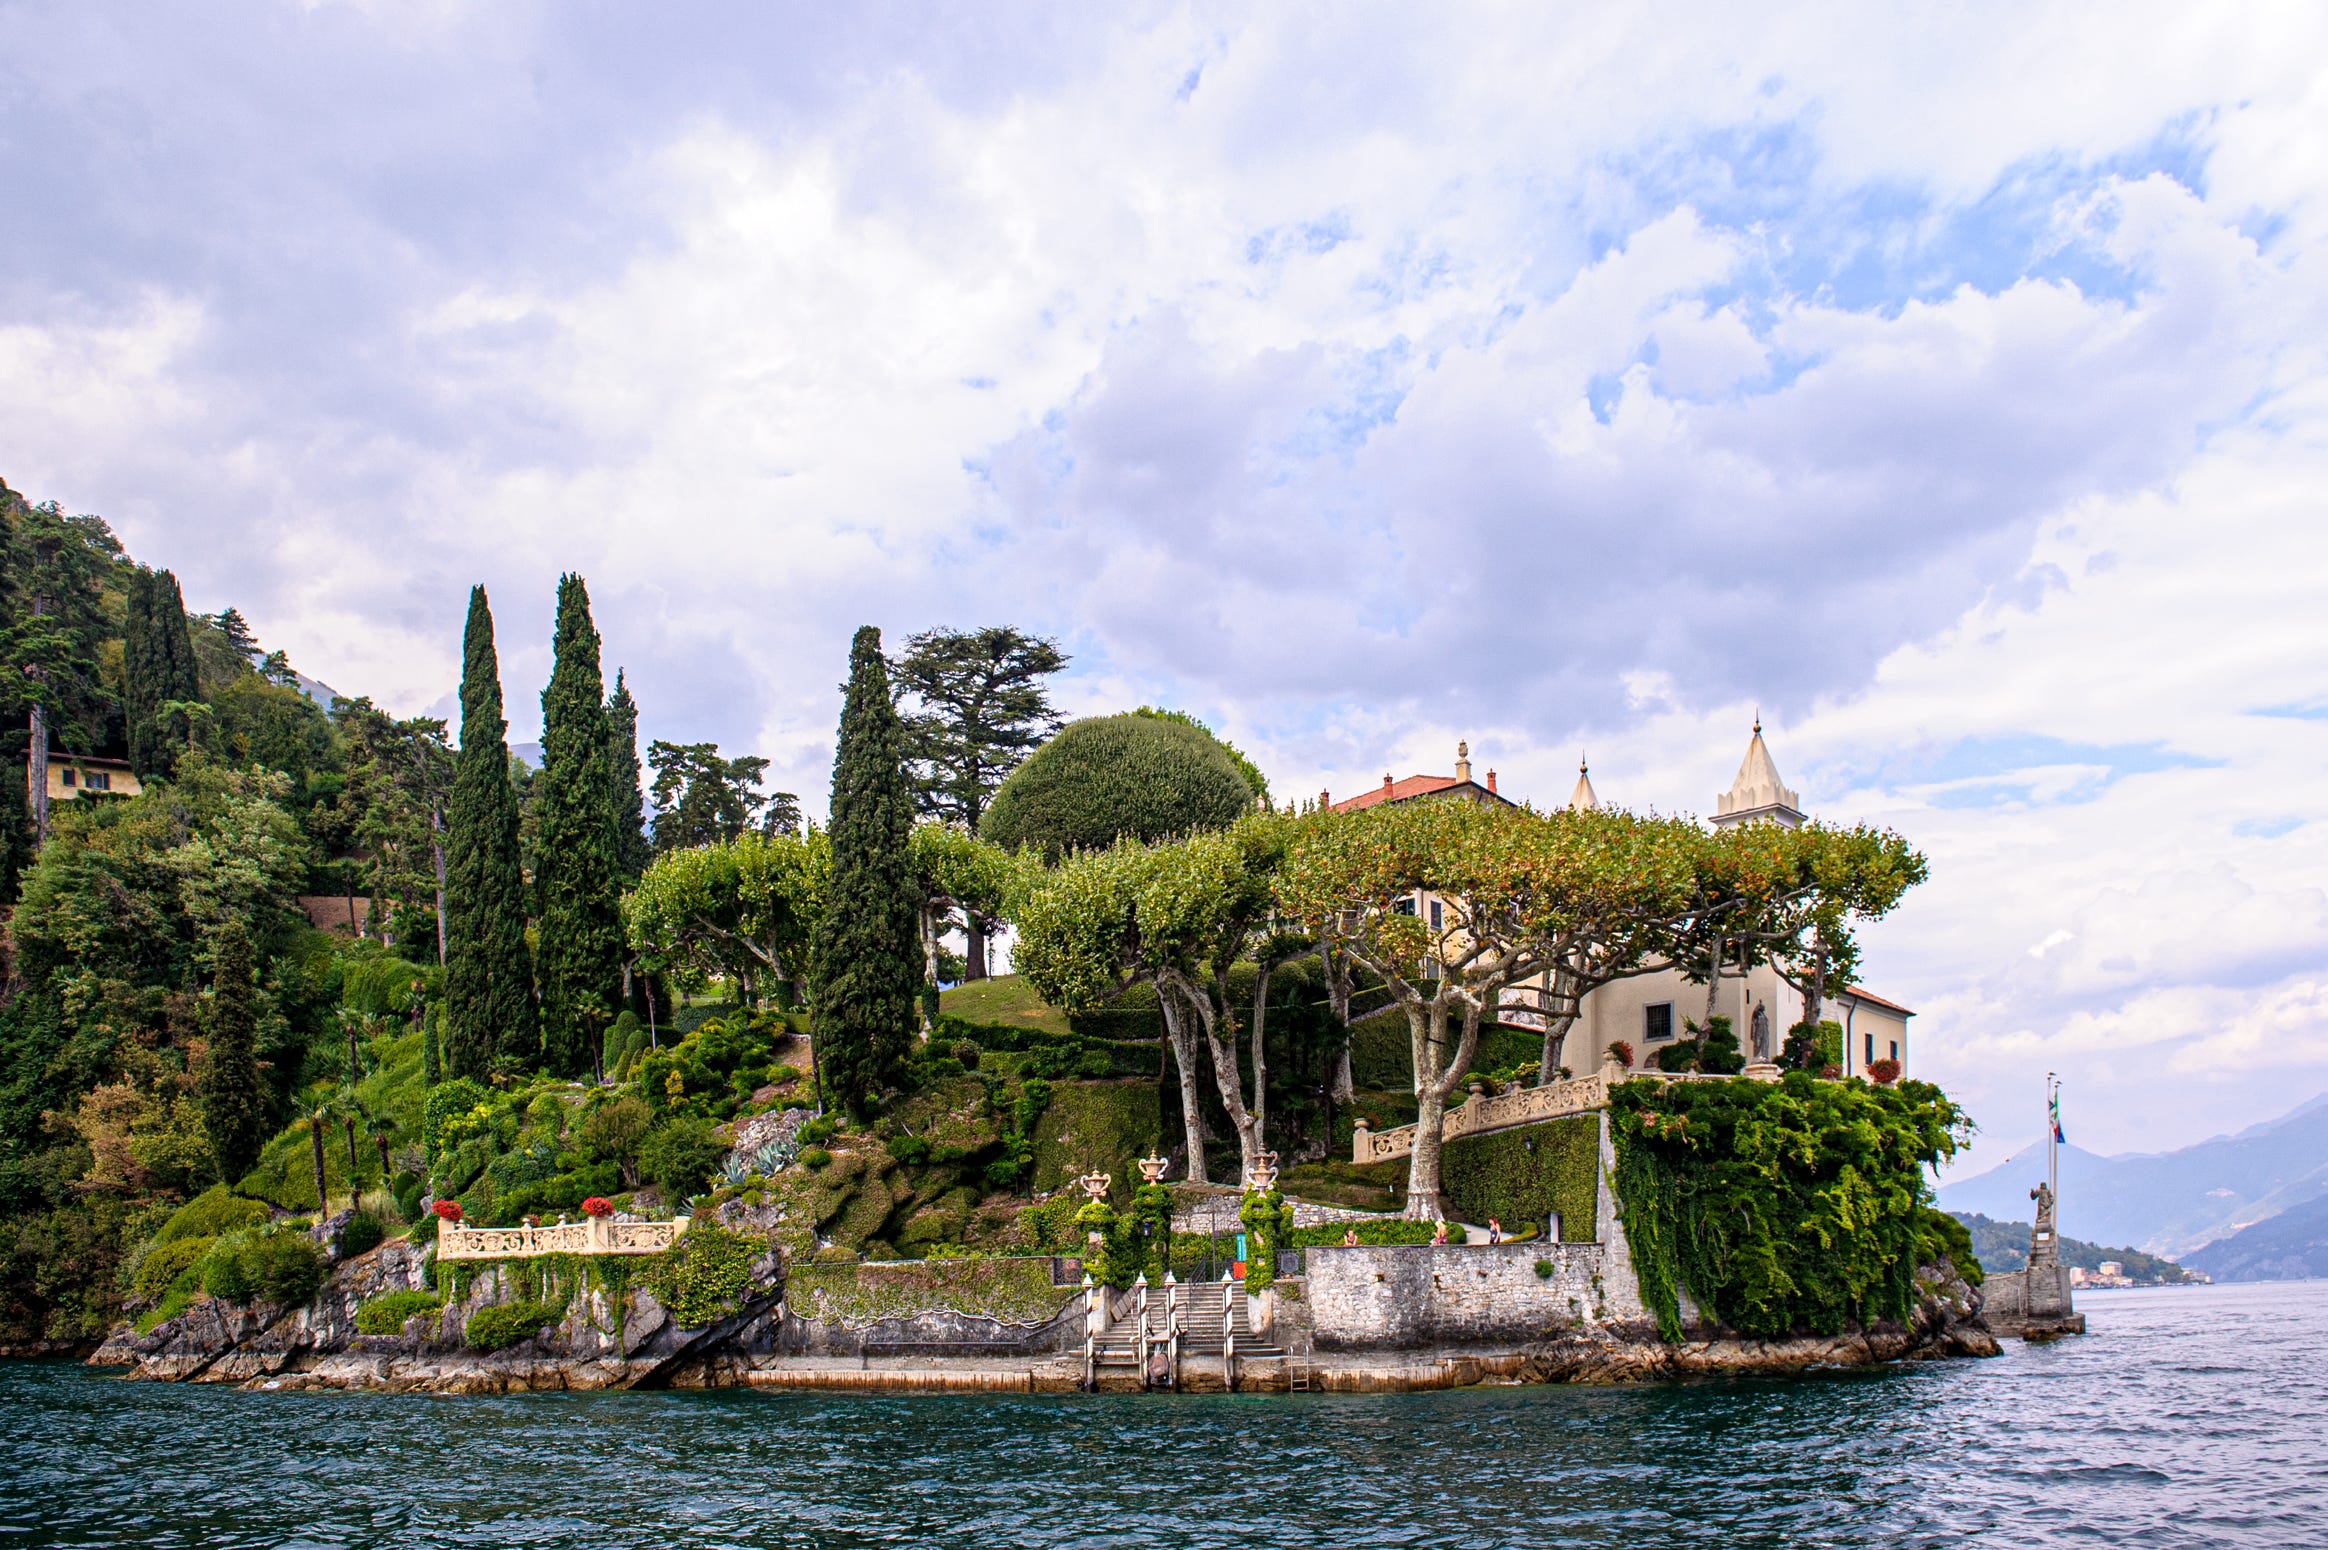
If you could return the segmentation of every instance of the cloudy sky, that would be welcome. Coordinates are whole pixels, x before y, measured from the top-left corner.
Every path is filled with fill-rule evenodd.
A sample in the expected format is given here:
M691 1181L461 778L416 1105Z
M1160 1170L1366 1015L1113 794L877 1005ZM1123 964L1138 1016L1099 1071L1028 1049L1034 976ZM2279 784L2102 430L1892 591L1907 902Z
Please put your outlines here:
M2167 1148L2268 1117L2328 1086L2328 534L2328 12L2316 5L1926 6L1905 24L1864 6L1201 7L223 3L196 8L7 1L0 25L0 479L112 520L138 557L176 569L195 608L236 605L305 672L412 713L450 708L466 587L491 589L518 738L531 736L557 573L580 570L653 734L758 751L819 811L849 631L1007 622L1058 636L1076 660L1061 697L1078 711L1161 701L1211 719L1290 794L1449 768L1459 736L1518 793L1561 799L1585 750L1605 800L1708 812L1760 710L1782 770L1821 815L1894 824L1931 854L1935 880L1872 936L1870 985L1917 1007L1916 1067L1961 1092L1986 1128L1977 1166L2035 1134L2042 1072L2066 1074L2072 1138L2099 1151Z

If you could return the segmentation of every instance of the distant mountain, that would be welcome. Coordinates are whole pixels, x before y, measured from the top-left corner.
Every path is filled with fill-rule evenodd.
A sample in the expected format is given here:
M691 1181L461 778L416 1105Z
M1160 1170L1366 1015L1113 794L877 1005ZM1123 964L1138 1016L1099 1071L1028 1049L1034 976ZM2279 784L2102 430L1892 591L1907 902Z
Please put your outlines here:
M2188 1278L2183 1265L2130 1248L2111 1248L2064 1236L2056 1244L2060 1263L2096 1272L2104 1262L2117 1262L2126 1276L2137 1285L2181 1284ZM1996 1221L1978 1213L1955 1213L1969 1230L1976 1258L1987 1272L2010 1272L2025 1268L2032 1227L2030 1222Z
M2184 1263L2220 1281L2249 1281L2328 1278L2328 1195L2253 1224L2184 1256Z
M2104 1157L2067 1145L2060 1150L2060 1230L2090 1242L2130 1244L2150 1254L2176 1257L2289 1209L2328 1196L2328 1094L2322 1094L2278 1119L2169 1153ZM2029 1190L2044 1177L2044 1150L2041 1142L2017 1153L1989 1172L1941 1186L1938 1200L1943 1209L2009 1220L2030 1215Z

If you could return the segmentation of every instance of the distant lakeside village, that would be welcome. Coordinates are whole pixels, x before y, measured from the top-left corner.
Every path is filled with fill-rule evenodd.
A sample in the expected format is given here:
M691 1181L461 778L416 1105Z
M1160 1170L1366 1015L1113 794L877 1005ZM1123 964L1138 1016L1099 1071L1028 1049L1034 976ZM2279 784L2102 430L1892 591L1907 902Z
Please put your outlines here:
M1930 1175L1970 1134L1958 1106L1911 1071L1910 1010L1858 984L1861 933L1910 898L1927 864L1903 835L1810 818L1756 725L1708 823L1606 804L1583 768L1565 803L1529 806L1458 745L1451 770L1287 801L1245 754L1187 715L1146 707L1068 722L1048 702L1058 647L1008 627L853 640L825 825L764 784L766 760L638 736L640 708L606 656L581 577L561 577L539 764L511 757L490 600L470 597L458 729L315 686L233 614L189 614L172 575L131 561L102 525L0 491L11 615L55 621L29 660L22 799L2 813L8 919L1 1175L9 1349L85 1356L147 1380L451 1391L686 1386L995 1390L1430 1389L1488 1380L1603 1381L1974 1355L2082 1330L2046 1189L2013 1269L1985 1271L1967 1223L1934 1208Z

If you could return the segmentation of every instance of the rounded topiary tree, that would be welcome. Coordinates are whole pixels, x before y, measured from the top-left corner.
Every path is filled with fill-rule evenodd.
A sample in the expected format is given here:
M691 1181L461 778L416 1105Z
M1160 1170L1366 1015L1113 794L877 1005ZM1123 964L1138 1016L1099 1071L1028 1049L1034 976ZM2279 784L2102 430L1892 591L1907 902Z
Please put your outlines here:
M1219 743L1196 728L1175 721L1133 713L1074 721L1029 756L998 790L980 823L983 837L1007 849L1030 848L1051 860L1070 850L1103 848L1126 836L1149 843L1198 830L1226 827L1255 804L1254 789Z

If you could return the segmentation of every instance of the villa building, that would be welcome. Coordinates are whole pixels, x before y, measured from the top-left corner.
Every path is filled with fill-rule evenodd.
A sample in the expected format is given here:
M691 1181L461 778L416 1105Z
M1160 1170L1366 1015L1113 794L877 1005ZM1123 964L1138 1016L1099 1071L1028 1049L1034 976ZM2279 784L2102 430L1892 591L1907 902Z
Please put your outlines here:
M1563 1052L1564 1063L1579 1073L1596 1070L1610 1044L1622 1040L1633 1048L1636 1064L1647 1064L1659 1046L1685 1034L1688 1022L1703 1022L1708 1010L1708 986L1670 967L1603 986L1587 995ZM1805 997L1770 965L1726 971L1714 987L1712 1015L1729 1016L1747 1059L1777 1059L1788 1029L1804 1018ZM1907 1069L1909 1009L1855 985L1824 1002L1821 1017L1842 1025L1844 1074L1859 1074L1878 1061L1890 1060ZM1799 794L1781 779L1757 722L1732 786L1717 796L1713 825L1718 829L1765 821L1794 829L1805 821ZM1459 743L1453 776L1413 775L1396 781L1387 773L1381 786L1337 802L1321 791L1320 804L1337 812L1434 796L1509 803L1489 769L1483 783L1473 782L1467 743ZM1542 1028L1541 985L1508 991L1498 1020L1513 1026ZM1587 768L1582 765L1567 806L1583 810L1600 805ZM1416 908L1436 912L1438 900L1418 899Z
M50 804L77 799L85 794L135 796L142 790L142 784L127 761L73 754L51 749L47 765L47 788Z

